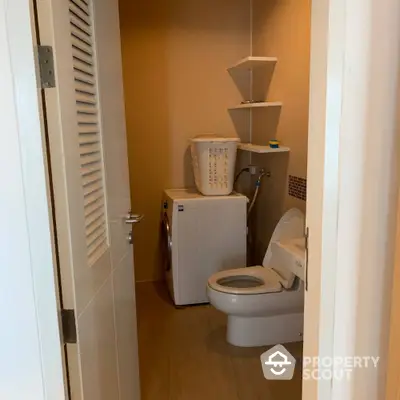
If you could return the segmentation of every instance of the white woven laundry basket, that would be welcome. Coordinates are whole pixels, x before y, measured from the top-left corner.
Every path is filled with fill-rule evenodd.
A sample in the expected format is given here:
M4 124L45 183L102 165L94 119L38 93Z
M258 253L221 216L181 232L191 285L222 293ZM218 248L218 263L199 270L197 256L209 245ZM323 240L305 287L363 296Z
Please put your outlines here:
M227 138L214 135L203 135L191 139L191 147L192 161L196 186L200 193L208 196L223 195L227 195L231 193L233 189L235 165L237 149L237 145L240 140L237 138Z

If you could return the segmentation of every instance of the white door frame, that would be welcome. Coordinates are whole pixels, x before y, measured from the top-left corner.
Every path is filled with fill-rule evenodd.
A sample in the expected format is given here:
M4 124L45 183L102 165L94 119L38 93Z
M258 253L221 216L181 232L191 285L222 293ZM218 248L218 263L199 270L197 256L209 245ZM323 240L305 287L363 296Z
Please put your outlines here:
M337 228L339 188L339 164L338 166L342 91L342 84L335 86L336 81L341 83L343 78L343 20L341 13L344 7L344 1L312 0L310 80L310 90L308 152L307 195L306 224L309 230L308 271L305 298L304 329L304 357L333 356L333 342L334 312L336 268ZM331 382L325 381L303 380L303 399L331 399Z
M309 288L306 298L305 355L357 354L361 351L378 351L385 360L390 302L390 287L395 217L392 224L389 216L396 205L396 195L390 188L396 183L393 140L395 125L396 87L399 41L399 5L397 0L313 0L313 13L307 223L310 229ZM28 2L23 0L0 0L0 184L8 189L0 196L0 262L0 303L13 306L3 308L0 318L0 398L62 399L64 395L62 361L52 254L51 223L46 185L45 147L42 139L32 46L33 40ZM382 399L386 363L381 362L379 370L360 371L351 381L304 381L303 399ZM339 321L346 321L346 330L340 325ZM376 263L382 266L377 275ZM370 190L373 183L377 190Z
M309 135L307 223L310 230L310 249L308 283L309 287L305 302L305 328L304 357L359 356L381 356L378 368L359 368L354 371L349 380L303 381L303 399L385 399L385 380L387 364L391 283L393 266L397 195L398 126L397 118L400 42L400 3L396 0L312 0L311 85Z
M400 400L400 360L399 356L400 348L399 338L400 334L400 196L398 196L397 213L397 225L396 242L395 263L393 277L393 283L392 302L390 324L390 339L389 346L388 367L386 383L386 400Z
M0 198L0 303L2 310L0 314L0 398L13 400L22 399L64 399L63 369L57 306L57 293L53 264L51 221L46 181L45 148L41 132L40 107L36 82L33 48L34 39L28 0L0 0L0 183L2 188Z

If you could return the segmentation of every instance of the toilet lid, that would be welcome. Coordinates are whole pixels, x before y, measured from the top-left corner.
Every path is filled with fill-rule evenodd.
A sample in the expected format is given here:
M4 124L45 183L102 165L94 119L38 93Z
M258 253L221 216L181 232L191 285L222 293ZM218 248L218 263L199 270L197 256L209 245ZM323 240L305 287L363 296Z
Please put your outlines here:
M284 242L293 239L304 237L304 214L299 209L293 208L284 214L276 226L268 246L263 262L263 266L274 270L282 277L281 282L284 288L288 288L292 287L296 275L280 263L274 262L272 250L272 244L275 242Z
M271 269L258 266L253 267L243 268L222 271L215 274L208 279L208 285L213 289L220 292L231 294L259 294L277 292L282 291L282 286L279 280L280 279L277 273Z

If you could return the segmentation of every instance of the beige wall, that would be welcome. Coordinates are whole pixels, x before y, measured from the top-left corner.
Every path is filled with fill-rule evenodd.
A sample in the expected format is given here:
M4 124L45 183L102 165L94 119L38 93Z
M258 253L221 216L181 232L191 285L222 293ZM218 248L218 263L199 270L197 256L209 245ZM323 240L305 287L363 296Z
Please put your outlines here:
M255 250L255 262L261 261L273 230L284 211L292 207L297 207L305 212L305 201L299 200L287 194L287 178L289 174L306 178L307 165L309 73L310 41L310 0L253 0L253 56L276 56L278 61L272 75L268 76L270 83L267 96L268 100L283 101L283 106L279 116L274 111L256 110L253 114L253 142L257 144L267 144L270 139L275 137L291 149L290 154L277 154L257 155L252 157L252 163L263 166L272 174L271 178L264 180L260 196L254 213L253 234ZM268 86L268 78L265 83L261 76L254 74L253 93L255 97L263 96L263 89ZM274 122L278 122L277 130Z
M142 224L135 229L135 268L137 281L157 279L161 277L158 259L158 239L162 190L173 187L193 186L190 157L187 151L189 138L201 133L210 132L226 135L235 135L235 129L226 108L241 101L240 94L225 68L250 53L250 0L150 0L144 1L120 0L121 35L122 45L131 185L133 211L144 213L146 217Z

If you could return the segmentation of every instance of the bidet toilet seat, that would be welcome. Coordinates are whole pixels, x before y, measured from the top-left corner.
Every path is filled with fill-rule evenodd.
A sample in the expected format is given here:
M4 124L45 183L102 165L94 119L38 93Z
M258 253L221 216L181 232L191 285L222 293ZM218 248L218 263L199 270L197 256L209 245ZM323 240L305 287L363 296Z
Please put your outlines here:
M243 268L221 271L211 276L208 281L208 286L212 289L216 291L229 294L242 295L261 294L278 292L283 291L281 281L282 279L277 272L270 268L266 268L261 266L255 266L253 267Z
M248 268L242 268L218 272L209 278L207 288L207 294L211 304L218 310L227 315L227 341L235 346L246 347L262 346L297 341L301 338L303 330L304 286L305 253L304 226L304 215L300 210L292 209L284 214L276 226L269 243L262 265ZM295 280L300 284L294 286Z

